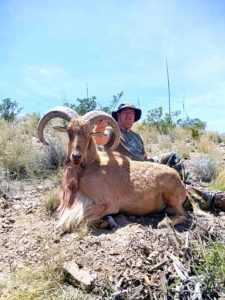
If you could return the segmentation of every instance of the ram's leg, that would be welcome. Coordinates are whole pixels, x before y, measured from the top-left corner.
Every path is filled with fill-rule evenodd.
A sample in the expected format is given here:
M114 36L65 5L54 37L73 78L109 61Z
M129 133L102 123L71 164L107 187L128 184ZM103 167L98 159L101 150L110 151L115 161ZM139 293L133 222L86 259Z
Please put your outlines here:
M182 207L180 208L176 208L176 212L174 208L173 209L175 215L168 218L164 218L158 225L157 228L163 228L167 227L168 224L173 226L184 223L186 219L186 214Z
M185 222L187 216L186 213L183 208L182 205L186 198L186 193L185 189L181 188L183 189L177 189L170 198L165 198L165 200L169 207L171 207L174 213L174 216L172 216L169 218L165 218L159 223L157 227L160 228L165 228L169 224L174 226L175 225L181 224Z
M101 203L95 204L86 211L85 215L85 219L87 219L89 223L91 223L98 227L103 228L107 228L112 229L113 227L117 227L116 223L110 215L110 214L114 214L119 212L119 210L115 205L110 203L111 202L108 202L103 204Z
M85 195L81 192L77 192L74 202L71 207L65 208L60 216L59 222L59 226L63 226L66 231L70 231L75 228L78 228L82 223L86 222L90 224L93 223L100 223L99 220L104 216L119 212L115 205L110 203L110 201L103 203L97 203Z

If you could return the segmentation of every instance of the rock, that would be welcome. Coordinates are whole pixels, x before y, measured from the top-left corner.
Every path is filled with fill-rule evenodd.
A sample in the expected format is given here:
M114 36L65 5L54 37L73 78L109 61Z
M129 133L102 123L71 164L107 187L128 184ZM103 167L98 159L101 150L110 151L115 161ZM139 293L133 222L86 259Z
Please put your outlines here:
M37 192L38 191L42 191L44 188L45 187L40 185L36 187Z
M7 286L9 279L7 275L3 273L1 274L0 275L0 295L1 295L3 290L6 288L7 288Z
M22 206L18 204L14 204L16 205L13 205L13 207L15 210L19 210L23 207Z
M0 210L0 218L4 218L6 216L6 212L2 210Z
M21 196L19 194L12 197L14 200L21 200Z
M8 218L7 222L8 220L8 224L12 224L15 223L15 219L11 218Z
M63 267L64 270L69 276L70 281L76 286L78 286L85 289L91 289L93 286L94 280L96 276L97 275L91 275L90 272L86 269L80 269L78 265L73 261L71 261L64 264Z

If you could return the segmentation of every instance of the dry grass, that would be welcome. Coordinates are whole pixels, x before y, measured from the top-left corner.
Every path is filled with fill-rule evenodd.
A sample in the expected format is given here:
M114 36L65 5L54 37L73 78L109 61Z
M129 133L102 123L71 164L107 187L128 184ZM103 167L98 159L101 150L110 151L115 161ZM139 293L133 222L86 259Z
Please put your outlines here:
M60 203L58 192L50 192L50 194L46 196L43 200L43 205L47 213L51 216L55 213Z
M221 154L219 154L216 146L214 142L207 136L201 136L197 143L197 147L198 151L209 155L212 156L218 156Z
M205 133L205 137L209 140L213 142L214 144L218 144L221 140L220 135L216 132L212 131L208 131L206 132Z
M25 133L30 136L33 137L31 136L35 137L37 133L37 129L38 123L40 119L40 116L41 115L33 113L35 114L30 114L26 115L24 122L22 122L22 128L24 132Z
M58 244L53 243L53 241L46 237L39 236L38 243L40 246L40 258L41 262L37 265L33 265L17 268L11 272L8 276L4 278L1 289L1 279L0 282L0 299L9 300L25 300L30 299L34 300L39 299L47 300L60 299L77 299L81 300L86 299L101 299L91 293L87 293L67 284L67 277L63 270L63 264L66 259L71 259L73 258L68 256L68 250ZM83 228L78 234L71 245L72 249L75 250L77 246L77 241L81 239L90 232Z
M225 171L223 170L224 171L220 172L213 182L211 186L211 189L214 190L218 190L225 191Z
M45 178L57 173L64 162L67 153L65 136L53 135L53 131L47 129L45 133L49 142L49 146L45 146L41 145L36 136L36 128L38 120L38 115L30 115L27 120L10 123L0 120L1 129L0 142L0 168L1 172L7 173L10 179L32 178L39 179Z
M169 134L174 142L190 142L192 140L190 131L188 130L186 130L182 128L174 127L176 128L171 129Z
M88 299L86 300L100 299L100 297L95 296L90 293L86 293L66 283L64 275L62 271L56 270L50 274L48 272L44 267L32 266L34 267L26 267L18 269L11 274L8 280L8 286L2 291L1 299L8 300L25 300L29 299L34 300L40 299L45 300L61 299L59 300L75 299L79 300Z
M193 149L191 145L184 142L183 142L176 144L176 149L175 151L179 156L181 159L186 159L190 158L190 155L193 150L191 149Z
M23 178L26 174L26 169L27 161L32 155L32 142L29 136L24 133L20 123L16 124L17 123L12 123L2 122L2 128L0 138L0 155L1 159L0 164L2 170L7 170L7 172L12 179L19 178Z

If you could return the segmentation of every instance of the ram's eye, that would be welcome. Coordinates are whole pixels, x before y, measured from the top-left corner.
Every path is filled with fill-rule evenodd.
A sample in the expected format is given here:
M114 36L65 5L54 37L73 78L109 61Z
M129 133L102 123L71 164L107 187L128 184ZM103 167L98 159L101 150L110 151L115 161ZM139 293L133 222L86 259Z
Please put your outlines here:
M73 130L71 129L69 129L67 130L68 134L70 140L73 139Z

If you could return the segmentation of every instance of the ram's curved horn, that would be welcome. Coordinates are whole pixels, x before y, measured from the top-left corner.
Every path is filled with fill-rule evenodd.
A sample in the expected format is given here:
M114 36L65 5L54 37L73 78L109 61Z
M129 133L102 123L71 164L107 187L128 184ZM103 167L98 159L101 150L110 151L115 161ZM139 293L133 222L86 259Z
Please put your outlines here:
M119 127L117 123L113 117L107 113L100 111L92 111L87 113L81 118L89 122L93 125L94 124L100 120L108 120L109 127L110 126L111 126L114 132L115 137L112 145L110 148L110 150L114 150L118 145L120 141L120 131Z
M55 118L61 118L69 122L71 119L75 118L79 118L79 116L76 111L75 111L69 107L59 106L52 109L51 109L44 114L40 120L38 125L37 134L40 140L43 144L48 145L48 144L45 139L43 134L44 130L45 127L48 121Z

